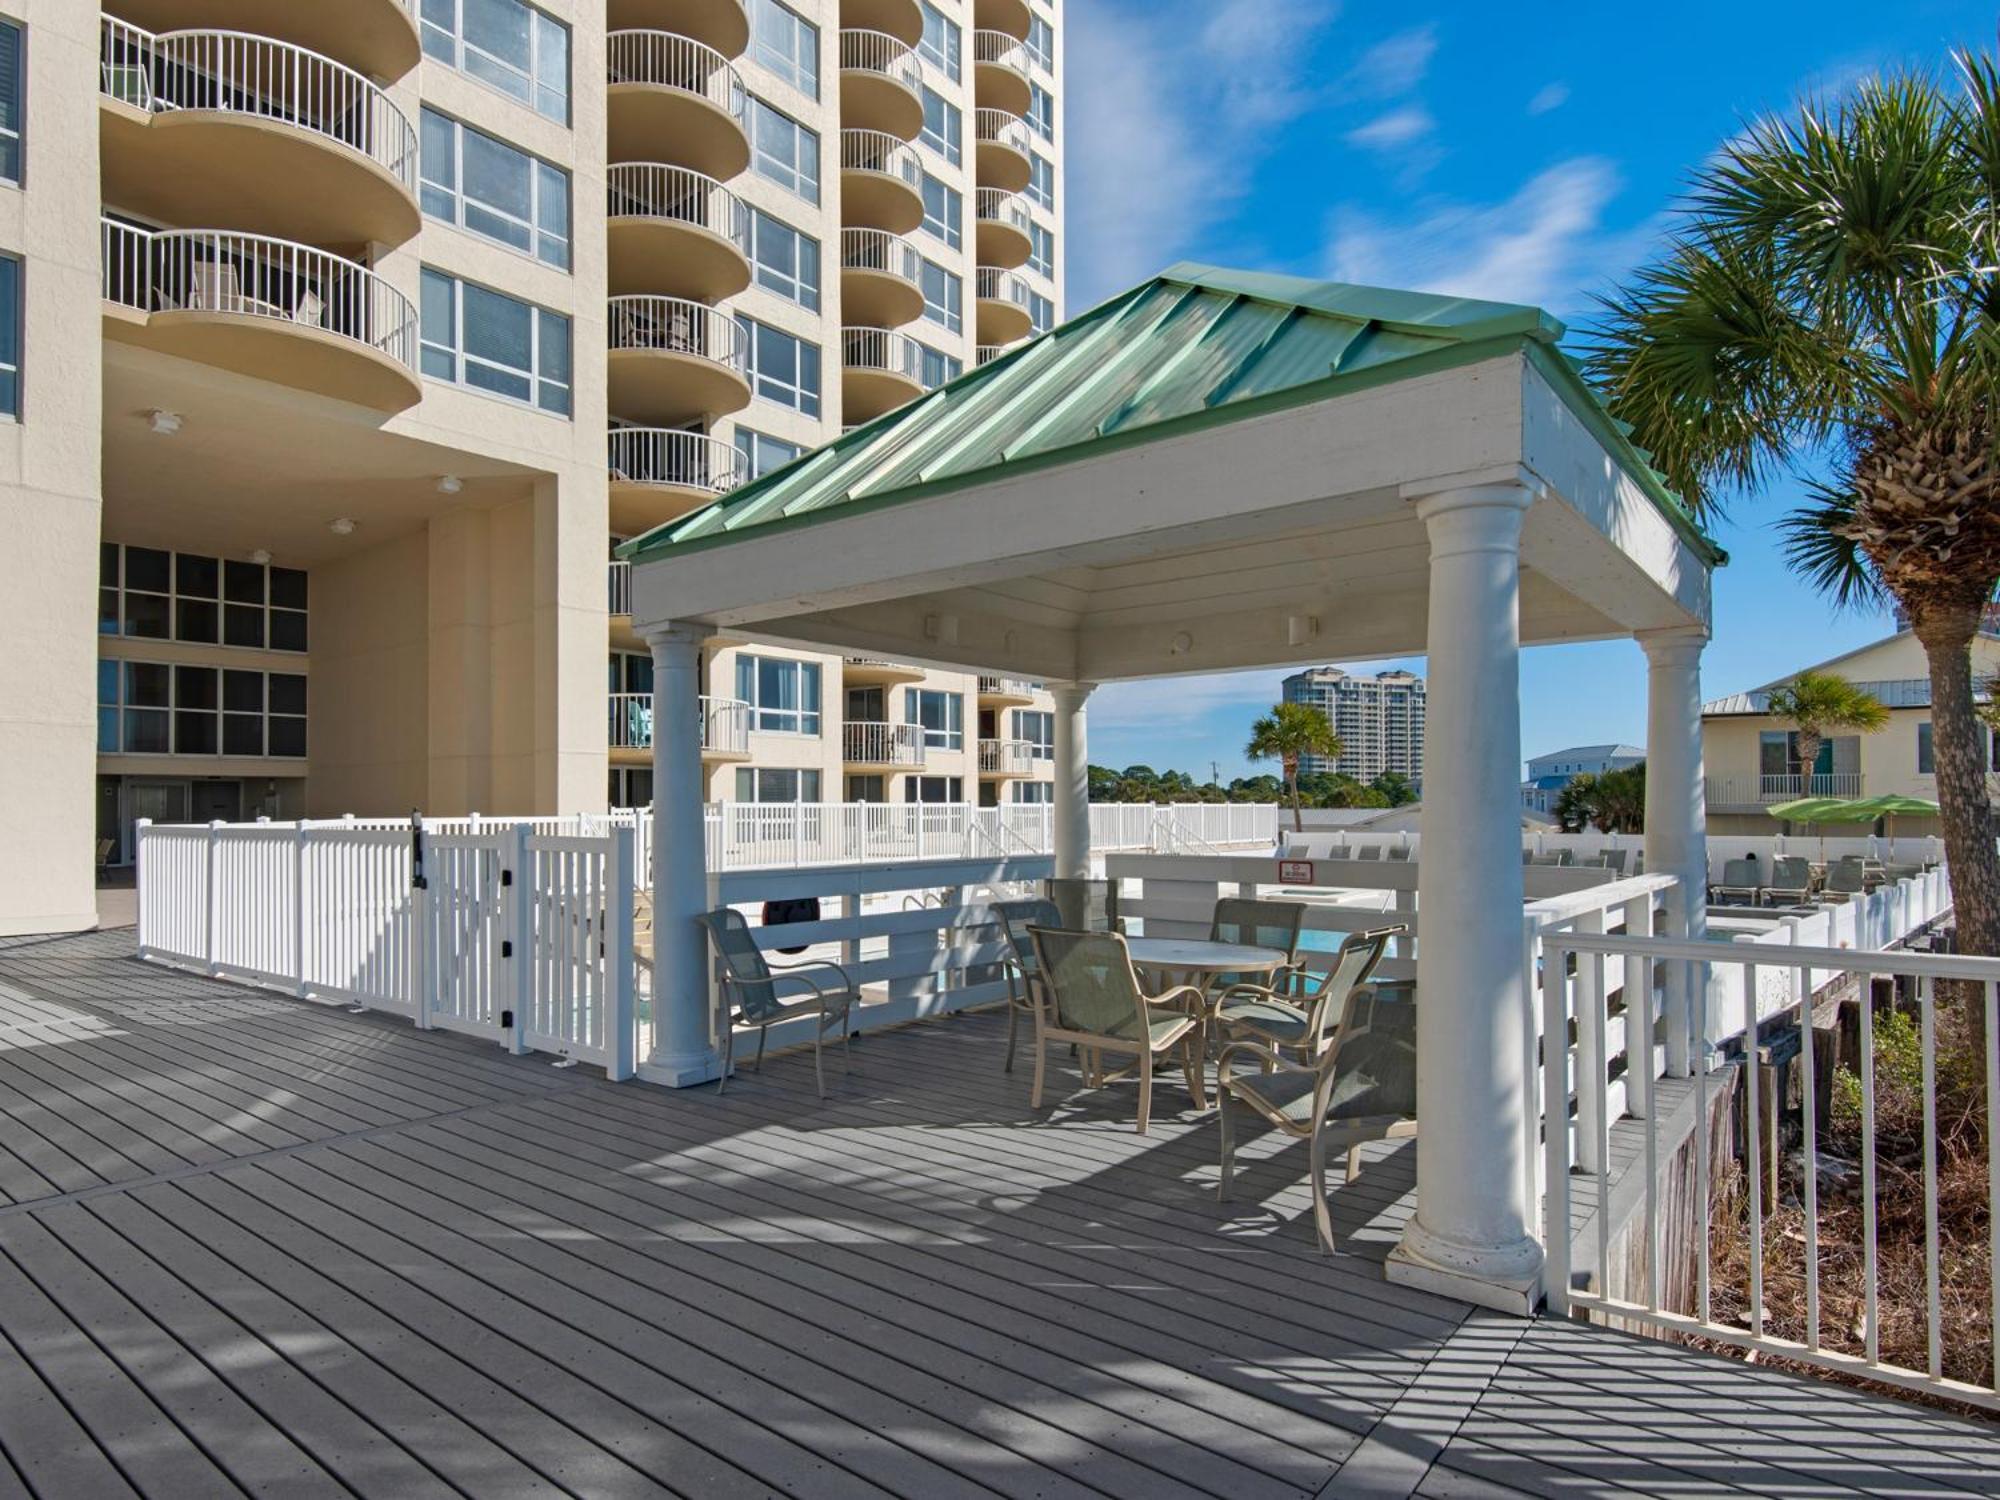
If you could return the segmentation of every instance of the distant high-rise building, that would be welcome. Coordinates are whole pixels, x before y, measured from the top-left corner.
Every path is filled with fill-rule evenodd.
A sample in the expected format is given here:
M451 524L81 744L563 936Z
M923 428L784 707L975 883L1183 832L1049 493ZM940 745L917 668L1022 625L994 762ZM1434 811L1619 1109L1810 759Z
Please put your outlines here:
M1343 745L1339 757L1303 756L1300 774L1341 773L1365 783L1392 771L1416 781L1421 777L1426 717L1426 680L1408 671L1394 670L1363 677L1333 666L1322 666L1294 674L1283 681L1283 700L1315 706L1325 711Z

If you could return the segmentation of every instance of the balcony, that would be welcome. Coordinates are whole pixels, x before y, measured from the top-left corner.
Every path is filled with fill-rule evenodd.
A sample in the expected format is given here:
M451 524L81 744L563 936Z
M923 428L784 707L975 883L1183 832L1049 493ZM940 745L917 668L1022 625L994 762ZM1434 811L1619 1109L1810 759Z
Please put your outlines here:
M890 327L907 323L921 316L925 302L921 281L922 258L915 245L905 238L878 229L850 228L841 231L842 308L846 315L865 325Z
M926 757L925 732L920 724L873 722L847 722L843 731L843 763L849 766L914 768L924 766Z
M976 268L976 323L979 342L985 345L1004 345L1024 338L1032 331L1033 323L1030 308L1030 288L1025 278L1013 271L986 266Z
M621 559L610 559L607 565L607 613L614 617L629 617L631 613L631 563Z
M1027 680L1004 676L980 675L977 679L977 694L979 704L984 707L1026 706L1034 703L1035 685Z
M726 57L735 59L746 50L750 37L750 25L744 0L608 0L605 19L612 30L659 30L683 36L707 46Z
M610 291L617 294L655 293L713 302L744 290L751 280L748 210L738 197L714 179L687 168L649 161L612 164L606 170Z
M1031 14L1026 0L976 0L973 10L974 26L979 29L1003 32L1025 40L1030 32Z
M923 224L922 167L914 146L894 136L877 130L847 129L841 130L842 216L846 224L884 229L893 233L908 233Z
M847 686L881 685L885 686L904 685L922 682L927 674L924 668L913 664L872 657L850 656L844 658L842 668L843 684Z
M364 265L311 247L258 235L212 230L148 230L106 219L102 223L102 282L106 337L387 413L404 410L419 401L417 313L403 293Z
M892 35L913 46L922 38L924 19L920 0L840 0L837 9L840 22L845 26L878 31Z
M975 111L976 176L979 186L1016 194L1028 187L1032 175L1031 134L1025 122L1017 116L1001 110L981 107Z
M842 330L843 368L843 408L848 421L865 422L907 403L924 392L922 349L915 339L890 329L851 327Z
M745 760L749 755L749 705L741 700L703 696L700 700L699 731L702 759L717 761ZM614 752L649 752L653 747L654 697L650 694L608 694L608 748Z
M368 79L340 62L288 42L230 32L179 31L156 35L106 16L100 27L101 172L104 199L130 214L175 223L225 223L243 231L327 246L401 245L418 231L417 135L408 118Z
M840 118L858 128L879 130L903 140L913 140L923 128L922 71L916 52L909 44L885 32L844 28L840 33Z
M1863 797L1863 773L1849 773L1761 775L1742 777L1711 777L1707 779L1706 802L1711 811L1727 808L1757 808L1809 796L1851 798Z
M185 32L191 29L267 36L340 62L362 74L386 80L400 79L421 61L416 0L342 0L341 4L275 3L270 0L118 0L121 19L156 32Z
M608 157L615 161L646 162L667 159L715 179L725 180L740 174L749 163L745 88L735 67L716 48L670 32L651 30L612 31L607 38L608 114Z
M741 484L747 474L743 456L732 444L701 433L661 428L619 427L608 432L610 525L618 532L635 535L691 512Z
M1032 775L1038 762L1037 746L1033 741L983 738L978 741L978 768L980 776L990 778L1012 778Z
M1022 38L1002 30L980 29L973 32L974 90L975 102L982 110L990 108L1018 116L1026 114L1031 106L1031 91L1029 75L1030 53Z
M982 344L976 347L976 367L982 367L1000 358L1011 351L1013 346Z
M726 312L686 299L635 295L609 298L609 402L612 412L636 422L670 427L739 410L751 399L747 376L747 341L741 326Z
M1024 265L1032 256L1031 219L1026 201L1017 194L981 186L975 196L975 227L977 258L980 265L1011 269Z

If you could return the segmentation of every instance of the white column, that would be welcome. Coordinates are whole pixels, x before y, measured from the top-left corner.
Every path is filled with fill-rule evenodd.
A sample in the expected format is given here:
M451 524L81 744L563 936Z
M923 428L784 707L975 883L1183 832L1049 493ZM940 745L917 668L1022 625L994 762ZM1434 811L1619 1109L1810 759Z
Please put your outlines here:
M1056 875L1060 878L1086 878L1090 872L1090 827L1086 703L1095 685L1088 683L1053 683L1048 687L1054 699L1054 745L1053 842Z
M641 1075L678 1088L719 1077L720 1059L712 1035L707 937L695 920L708 906L704 826L705 795L700 750L700 652L704 631L665 624L643 631L652 653L654 678L653 753L654 1044Z
M1519 486L1497 484L1426 496L1415 502L1429 539L1428 682L1418 906L1417 1208L1387 1268L1389 1278L1510 1311L1527 1312L1536 1295L1541 1258L1527 1186L1527 1111L1533 1106L1525 1042L1519 794L1519 539L1530 494Z
M1682 884L1668 904L1667 931L1674 936L1705 938L1707 864L1700 680L1700 660L1708 635L1703 627L1691 626L1642 632L1637 638L1649 661L1645 828L1646 872L1678 875ZM1671 1076L1689 1076L1689 1032L1694 984L1706 984L1706 970L1693 974L1685 964L1667 965L1665 999L1667 1070Z

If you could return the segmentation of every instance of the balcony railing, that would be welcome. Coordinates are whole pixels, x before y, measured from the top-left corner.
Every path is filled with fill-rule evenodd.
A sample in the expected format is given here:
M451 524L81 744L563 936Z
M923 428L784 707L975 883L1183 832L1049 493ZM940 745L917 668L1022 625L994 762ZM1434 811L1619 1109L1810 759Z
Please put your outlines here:
M923 384L923 348L915 339L895 330L849 327L842 330L843 362L846 369L901 377L919 385Z
M906 238L884 230L867 228L846 228L841 231L841 264L843 269L878 272L896 277L914 285L921 285L922 256L914 244Z
M650 427L613 428L608 435L608 468L612 482L671 486L723 494L743 483L747 473L744 456L733 444L701 433Z
M685 299L650 295L622 295L609 298L609 348L691 356L723 365L741 375L747 375L747 342L742 328L729 313Z
M980 188L976 195L976 218L981 221L1001 224L1014 229L1025 236L1031 236L1032 221L1026 202L1019 194L991 188Z
M638 84L669 88L704 99L742 126L746 116L746 90L740 75L730 61L713 48L689 38L658 30L619 30L607 34L607 73L609 84Z
M885 131L851 128L840 131L842 171L877 173L898 179L914 190L921 191L923 171L917 152L911 144Z
M1037 745L1032 741L982 738L978 743L979 772L987 774L1023 775L1031 773L1037 759Z
M1030 130L1021 118L1003 110L982 107L975 110L975 137L980 143L1001 145L1015 151L1025 158L1032 152Z
M101 20L100 89L107 96L151 113L194 110L241 114L311 132L361 155L390 174L413 196L417 189L417 133L408 119L383 91L354 69L293 44L234 31L183 31L155 34L109 16Z
M1012 271L993 267L981 266L976 268L976 295L979 300L1006 303L1028 314L1030 309L1030 288L1024 277Z
M607 168L607 214L612 217L633 217L665 219L704 229L732 243L747 258L750 252L748 211L740 198L715 179L685 167L650 162L613 164Z
M843 726L843 759L851 764L915 767L925 764L926 748L924 729L920 725L869 721L850 721Z
M608 613L613 616L629 616L631 612L631 565L627 560L611 559L607 565Z
M1807 796L1849 798L1863 796L1863 773L1846 773L1763 775L1744 777L1712 777L1708 779L1707 800L1711 806L1775 804Z
M996 697L1031 697L1035 686L1029 681L1015 677L982 674L977 677L977 691L981 696Z
M102 294L106 301L145 312L196 311L269 319L324 331L385 354L413 372L418 363L418 322L414 306L404 294L366 266L315 248L265 236L228 231L177 229L152 231L105 218L102 222Z
M748 754L750 706L741 700L703 696L700 700L699 730L701 747L705 752L727 754ZM652 694L609 694L609 749L650 750L653 743L654 700Z
M922 87L922 68L917 53L909 44L887 33L859 28L843 28L839 34L841 70L877 74L901 85L915 95Z
M1010 351L1016 345L982 344L976 348L976 366L983 366L999 358Z
M1027 77L1031 53L1024 41L1006 32L989 29L980 29L973 32L973 56L976 64L1003 67L1021 75L1024 81Z

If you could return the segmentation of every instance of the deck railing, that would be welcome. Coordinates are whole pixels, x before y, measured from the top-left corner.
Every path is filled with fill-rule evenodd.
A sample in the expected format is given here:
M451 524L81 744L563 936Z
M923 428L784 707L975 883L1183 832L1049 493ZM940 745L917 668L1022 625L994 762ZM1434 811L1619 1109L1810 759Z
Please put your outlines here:
M715 49L686 37L658 30L616 30L606 37L607 80L611 85L636 84L670 88L704 98L742 126L746 113L746 88L734 65Z
M747 702L740 699L703 696L700 700L701 745L705 753L748 755L752 707Z
M750 252L748 210L739 197L715 179L685 167L652 162L613 163L606 170L608 216L665 219L704 229L732 243L747 258Z
M843 725L843 760L849 763L901 767L920 767L925 763L927 746L922 725L871 721L849 721Z
M608 473L618 483L665 485L704 490L720 495L743 483L747 469L743 454L733 444L704 434L664 428L617 427L608 432Z
M1036 763L1040 746L1034 742L1016 739L983 738L978 741L978 770L985 774L1027 775L1031 773Z
M1706 789L1707 802L1717 805L1750 805L1773 804L1808 796L1852 798L1863 796L1863 772L1837 772L1812 774L1764 774L1746 777L1709 777Z
M691 356L715 362L742 374L747 373L747 340L740 324L728 312L686 299L652 295L621 295L608 298L609 346L612 350L636 350Z

